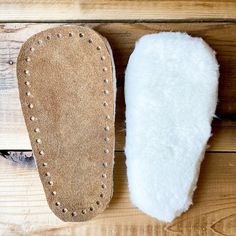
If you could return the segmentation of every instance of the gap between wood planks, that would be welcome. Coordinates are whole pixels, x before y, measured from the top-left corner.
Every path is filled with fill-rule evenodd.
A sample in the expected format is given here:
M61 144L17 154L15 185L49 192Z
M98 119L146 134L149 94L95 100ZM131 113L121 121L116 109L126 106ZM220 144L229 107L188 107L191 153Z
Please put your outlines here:
M125 19L115 20L110 19L108 20L101 19L91 20L93 19L87 20L37 20L9 20L5 21L0 19L1 24L14 23L18 24L19 23L38 23L40 24L45 23L54 24L52 23L59 24L70 24L68 23L77 24L88 24L117 23L131 23L135 24L140 23L140 24L145 23L192 23L228 23L235 24L236 22L236 18L234 19L220 18L213 19L209 18L209 19L162 19L134 19L136 20L128 19L130 20Z

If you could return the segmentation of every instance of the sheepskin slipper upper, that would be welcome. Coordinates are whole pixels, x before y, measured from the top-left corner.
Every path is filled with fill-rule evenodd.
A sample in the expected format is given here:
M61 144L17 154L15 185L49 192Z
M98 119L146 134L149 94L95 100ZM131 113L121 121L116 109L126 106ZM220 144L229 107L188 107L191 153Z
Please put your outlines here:
M125 153L126 151L129 188L133 203L144 212L164 222L170 222L189 208L192 203L192 196L196 186L201 162L204 156L207 142L211 134L211 122L215 112L217 102L219 67L213 50L200 38L194 38L185 33L173 32L164 32L143 36L137 43L135 49L130 57L126 71L125 84L126 118L127 131Z

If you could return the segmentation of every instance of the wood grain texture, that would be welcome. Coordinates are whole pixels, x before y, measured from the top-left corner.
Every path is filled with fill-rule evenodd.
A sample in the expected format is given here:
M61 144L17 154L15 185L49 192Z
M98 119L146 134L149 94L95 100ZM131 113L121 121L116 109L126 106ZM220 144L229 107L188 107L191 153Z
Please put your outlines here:
M210 19L212 20L227 19L231 20L236 18L236 4L234 0L228 0L224 1L216 0L197 0L193 1L183 0L179 1L173 0L162 0L154 1L132 0L79 0L75 1L69 0L52 0L54 1L46 0L37 1L35 0L0 0L0 21L36 21L75 20L137 20L144 19L149 20L194 19Z
M45 235L56 236L77 235L81 236L90 235L103 236L120 235L141 236L145 235L149 236L153 235L164 236L192 236L235 235L236 229L236 183L235 179L236 175L236 154L214 153L207 153L201 169L200 178L198 184L198 188L194 195L194 204L187 213L178 218L172 224L164 224L144 214L132 205L129 196L127 185L125 161L124 155L121 152L116 154L114 173L114 196L108 209L100 215L92 220L84 223L64 223L54 216L47 205L43 190L36 169L31 165L24 165L0 158L0 235ZM28 156L32 155L28 152Z
M117 81L118 91L117 95L116 124L116 150L123 150L125 135L125 121L124 112L125 108L123 90L124 72L129 57L134 47L134 42L143 35L160 31L186 31L194 36L202 36L217 52L217 57L219 61L221 74L220 80L219 101L217 113L224 116L231 116L236 114L236 40L236 24L230 23L150 23L143 24L107 23L101 24L96 23L87 25L92 27L106 37L109 41L113 50L117 73ZM32 35L38 32L62 24L28 24L24 23L12 24L0 24L0 149L19 149L31 150L30 144L23 118L20 105L16 80L15 64L21 44ZM209 150L214 151L236 151L236 141L235 134L236 126L233 121L227 121L223 120L222 123L218 121L214 123L213 133L214 135L210 143L211 146Z
M236 124L235 120L236 108L236 24L230 23L157 23L135 24L106 23L100 24L96 23L88 25L107 37L112 46L117 70L118 84L118 89L116 117L116 150L123 150L125 139L124 103L123 88L124 72L129 56L133 49L135 41L144 34L157 32L163 30L186 31L195 36L201 36L218 52L217 57L221 66L220 97L217 112L222 118L214 121L213 136L209 142L211 146L202 165L198 188L194 195L194 204L189 211L176 220L171 224L163 224L145 215L133 206L129 198L126 175L125 158L122 152L116 152L114 173L115 183L114 196L109 207L105 212L89 222L75 224L62 222L53 215L47 205L45 197L32 157L32 153L27 153L27 159L22 163L25 155L16 153L11 155L11 161L0 158L0 235L12 236L31 235L60 236L75 235L84 236L91 235L104 236L119 235L139 236L143 235L150 236L212 236L216 235L231 236L236 235L236 153L214 153L218 152L236 152ZM0 24L0 149L31 149L19 103L15 72L15 63L21 45L28 37L40 31L60 24ZM39 13L37 17L47 14L53 15L48 1L42 0L39 5ZM234 1L221 2L217 1L219 7L231 4L231 10L227 14L233 11ZM138 9L136 1L111 1L111 3L120 2L131 2ZM34 7L35 1L31 4L27 1L28 11ZM0 19L6 15L0 5ZM44 14L40 5L49 5ZM196 4L192 1L178 1L179 3ZM93 1L96 9L99 3L107 1ZM58 4L67 4L67 0L58 1ZM27 2L21 0L16 3L21 4ZM177 3L174 1L159 1L163 3L168 2ZM146 6L142 6L140 12L144 11ZM87 6L91 5L92 1L87 1ZM205 0L197 2L205 4ZM64 15L69 16L68 10ZM15 8L16 12L21 8ZM26 13L25 18L30 17ZM153 11L149 9L148 14ZM9 14L8 19L13 16ZM15 6L13 1L11 6ZM207 15L211 17L211 12ZM65 11L69 9L65 7Z

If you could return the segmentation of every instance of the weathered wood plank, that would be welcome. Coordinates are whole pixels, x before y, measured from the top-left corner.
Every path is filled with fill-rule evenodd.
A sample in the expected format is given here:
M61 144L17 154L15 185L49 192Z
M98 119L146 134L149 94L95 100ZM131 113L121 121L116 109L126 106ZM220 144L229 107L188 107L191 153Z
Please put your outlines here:
M0 0L0 21L37 21L88 20L110 20L138 20L142 19L149 20L194 19L215 19L213 20L226 19L231 20L236 18L236 6L235 1L229 0L224 1L216 0L197 0L193 1L183 0L179 1L173 0L160 0L156 1L130 0L95 0L91 1L85 0L79 0L75 1L69 0L43 0L39 1L33 0L32 1L26 0Z
M116 150L123 150L125 136L124 105L123 88L124 72L129 56L133 49L135 41L144 34L152 33L165 30L180 31L186 31L195 36L201 36L217 51L217 55L220 65L221 73L219 95L219 101L217 113L222 114L236 114L236 40L236 24L214 23L171 23L173 24L161 23L131 24L110 23L102 24L88 24L106 37L110 42L113 49L117 73L118 83L116 136ZM61 25L59 24L33 24L20 23L16 24L0 24L0 149L31 149L20 106L16 81L15 64L19 50L23 42L33 34L51 27ZM211 150L221 151L236 150L236 142L234 134L236 127L233 122L222 123L221 128L214 128L213 132L216 136L213 136Z
M103 235L131 235L135 236L152 235L163 235L167 236L172 235L200 236L226 235L235 235L236 229L236 168L236 154L227 154L207 153L204 161L202 165L198 188L194 196L194 204L189 211L170 224L163 224L152 218L147 216L135 208L130 201L127 185L125 159L122 153L116 153L114 173L114 195L109 207L106 211L94 219L84 223L71 224L62 222L54 216L47 205L41 184L36 169L30 165L22 165L0 158L0 234L3 235L63 235Z

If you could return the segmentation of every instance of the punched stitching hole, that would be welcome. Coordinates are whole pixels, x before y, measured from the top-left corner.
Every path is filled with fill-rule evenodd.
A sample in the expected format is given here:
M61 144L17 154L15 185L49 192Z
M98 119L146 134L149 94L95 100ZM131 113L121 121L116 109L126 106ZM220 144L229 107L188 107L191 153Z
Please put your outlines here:
M44 155L44 151L42 150L40 151L39 152L40 155Z
M29 104L28 106L31 110L34 106L33 104Z
M67 208L63 208L62 212L65 213L69 212L68 211L68 209Z
M42 143L41 139L36 139L36 143Z
M29 75L29 73L30 75L29 70L24 70L24 74Z
M105 142L108 142L109 140L108 136L107 138L106 136L104 139Z
M110 129L109 125L108 127L107 125L104 129L105 131L109 131Z
M103 162L103 166L106 167L108 166L108 163L107 162Z
M70 214L74 217L77 216L77 212L72 212L72 214Z
M40 131L40 129L38 128L36 128L33 130L37 133L41 132Z
M107 176L104 172L102 175L102 178L106 178Z
M31 116L30 119L31 121L35 121L37 119L33 116Z

